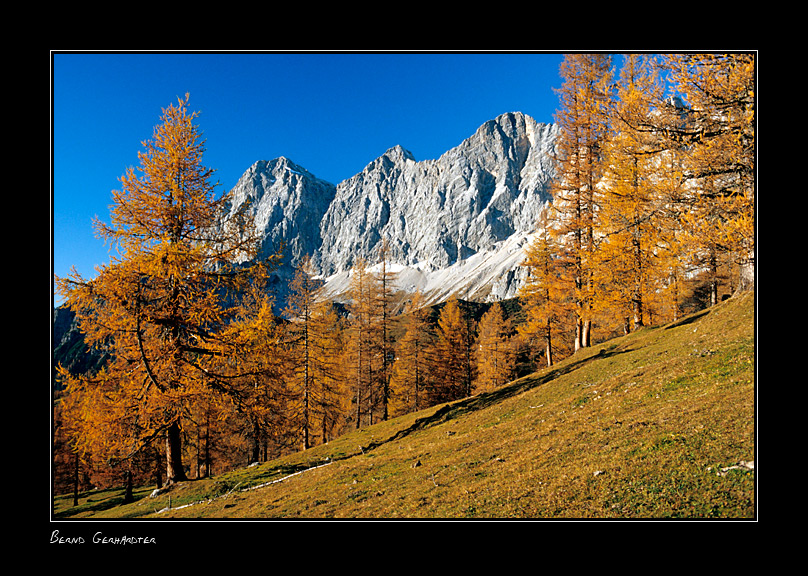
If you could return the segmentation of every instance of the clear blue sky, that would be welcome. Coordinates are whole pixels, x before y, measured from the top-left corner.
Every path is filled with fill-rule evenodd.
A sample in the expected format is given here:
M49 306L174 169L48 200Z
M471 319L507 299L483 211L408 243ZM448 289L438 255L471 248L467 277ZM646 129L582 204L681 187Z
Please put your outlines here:
M142 141L150 139L164 108L190 92L189 109L201 112L197 122L207 142L203 164L216 170L220 193L230 189L253 162L285 156L319 177L335 184L361 171L367 164L397 144L411 151L417 160L434 159L472 135L481 124L505 112L521 111L541 122L552 122L559 103L553 88L560 88L558 71L563 55L550 53L446 54L408 53L326 54L235 53L209 54L52 53L52 273L65 277L73 264L85 278L93 278L95 266L110 262L107 247L94 235L91 223L93 215L108 223L111 191L121 189L118 179L129 166L137 166Z

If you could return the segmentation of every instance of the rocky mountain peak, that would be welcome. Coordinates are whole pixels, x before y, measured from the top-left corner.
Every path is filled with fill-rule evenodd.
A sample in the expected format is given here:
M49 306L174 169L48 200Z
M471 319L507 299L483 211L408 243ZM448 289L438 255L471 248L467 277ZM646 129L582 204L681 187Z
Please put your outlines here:
M395 163L399 163L409 161L415 162L416 161L412 153L401 146L397 145L386 151L382 156L388 158Z
M234 209L249 199L258 226L264 231L266 251L285 241L287 248L286 268L280 272L279 288L291 275L291 268L303 254L309 254L321 275L333 278L334 294L338 293L339 277L346 274L359 256L373 263L382 240L387 240L394 263L422 275L411 285L423 288L429 277L452 268L457 269L471 260L492 260L502 246L508 246L508 266L514 267L512 255L522 249L525 236L533 231L539 213L550 199L549 184L553 175L552 154L558 129L553 125L537 123L531 116L511 111L485 123L470 137L435 160L417 161L412 153L401 146L393 146L351 178L334 185L321 180L286 158L257 162L247 170L234 189ZM491 294L491 281L508 284L493 291L506 295L514 291L519 279L502 269L485 281L490 285L479 289Z

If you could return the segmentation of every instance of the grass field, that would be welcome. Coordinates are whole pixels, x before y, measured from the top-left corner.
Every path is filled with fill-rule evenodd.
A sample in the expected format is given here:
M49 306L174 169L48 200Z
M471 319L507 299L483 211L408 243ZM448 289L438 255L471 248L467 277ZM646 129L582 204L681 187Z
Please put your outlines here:
M374 425L307 451L207 479L184 482L153 498L149 486L136 492L136 502L123 506L121 490L85 493L74 508L71 495L54 499L54 518L137 518L141 519L264 518L436 519L493 518L569 519L618 518L755 519L755 364L754 293L748 292L672 324L648 328L583 350L553 367L515 381L496 390Z

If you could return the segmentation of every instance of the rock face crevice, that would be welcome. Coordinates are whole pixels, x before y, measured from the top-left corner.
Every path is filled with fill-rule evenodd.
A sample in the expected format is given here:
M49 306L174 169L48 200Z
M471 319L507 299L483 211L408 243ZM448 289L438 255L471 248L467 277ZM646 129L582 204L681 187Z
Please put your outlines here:
M309 254L315 267L324 278L338 278L348 272L359 256L374 264L382 240L388 241L391 261L422 276L410 285L421 288L439 275L481 293L492 294L492 282L500 286L493 291L497 298L514 293L522 275L513 271L514 253L524 249L525 239L533 230L540 213L551 199L549 189L553 176L553 157L557 133L556 125L538 123L529 116L513 111L483 124L472 136L434 160L417 161L411 152L396 145L367 165L363 171L333 186L285 158L254 163L234 187L233 210L249 201L268 252L282 243L286 246L285 263L279 274L279 288L291 277L291 269L304 254ZM484 274L484 261L493 272Z

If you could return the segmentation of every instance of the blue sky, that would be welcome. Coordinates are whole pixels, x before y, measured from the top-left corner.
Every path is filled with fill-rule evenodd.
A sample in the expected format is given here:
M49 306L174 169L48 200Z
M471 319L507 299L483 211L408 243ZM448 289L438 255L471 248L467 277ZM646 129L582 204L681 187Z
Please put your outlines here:
M366 165L397 143L412 152L417 161L436 158L474 133L481 124L505 112L521 111L541 122L552 122L559 103L553 89L561 87L557 69L564 56L552 53L368 53L358 54L336 53L175 53L53 53L51 62L52 226L52 273L65 277L73 264L86 279L95 276L95 266L109 262L108 248L94 236L91 222L94 215L107 222L112 190L120 189L119 178L129 166L137 166L142 141L150 139L164 108L190 92L189 109L201 112L197 122L207 142L203 164L215 170L220 192L228 191L254 162L285 156L319 177L335 184L361 171Z

